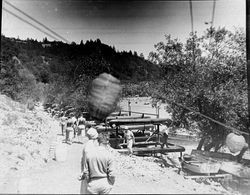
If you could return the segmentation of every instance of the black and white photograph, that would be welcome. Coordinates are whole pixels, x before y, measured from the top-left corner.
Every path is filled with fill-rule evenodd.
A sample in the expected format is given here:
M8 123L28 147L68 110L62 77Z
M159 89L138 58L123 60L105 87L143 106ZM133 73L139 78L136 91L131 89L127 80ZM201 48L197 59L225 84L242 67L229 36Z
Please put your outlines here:
M0 106L0 194L205 194L250 195L250 0L1 0Z

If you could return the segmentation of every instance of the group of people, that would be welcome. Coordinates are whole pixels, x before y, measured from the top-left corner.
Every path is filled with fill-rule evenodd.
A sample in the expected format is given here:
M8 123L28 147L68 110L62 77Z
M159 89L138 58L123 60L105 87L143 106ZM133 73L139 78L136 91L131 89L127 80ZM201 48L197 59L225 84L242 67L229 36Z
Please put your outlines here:
M109 147L109 134L103 133L98 133L96 129L87 124L85 119L82 114L77 118L72 114L68 117L62 115L60 123L61 125L61 132L64 137L65 135L65 142L71 144L73 143L73 139L77 138L79 142L81 137L87 136L88 140L83 146L83 149L81 161L81 173L78 179L81 181L81 194L108 194L110 193L115 182L114 168L113 163L113 157ZM124 141L127 145L129 156L133 156L133 146L135 142L135 137L132 131L128 126L124 126ZM163 148L165 143L168 148L167 141L167 137L168 133L167 129L162 126L160 130L163 134L164 141L162 146Z
M85 135L85 126L86 120L83 116L83 114L82 114L77 118L73 115L75 114L70 114L69 117L66 117L64 114L61 118L61 120L60 122L62 135L64 136L65 133L65 142L69 144L71 144L73 143L73 139L77 139L77 142L81 142L81 137Z

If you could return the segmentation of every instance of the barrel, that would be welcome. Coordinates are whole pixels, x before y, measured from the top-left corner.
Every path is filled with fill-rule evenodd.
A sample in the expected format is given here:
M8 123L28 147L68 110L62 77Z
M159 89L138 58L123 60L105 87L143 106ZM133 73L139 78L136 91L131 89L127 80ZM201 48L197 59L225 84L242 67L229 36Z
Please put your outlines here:
M235 153L236 153L242 150L245 145L246 144L245 139L242 135L238 135L234 133L231 133L227 135L226 140L226 144L230 151L230 152Z

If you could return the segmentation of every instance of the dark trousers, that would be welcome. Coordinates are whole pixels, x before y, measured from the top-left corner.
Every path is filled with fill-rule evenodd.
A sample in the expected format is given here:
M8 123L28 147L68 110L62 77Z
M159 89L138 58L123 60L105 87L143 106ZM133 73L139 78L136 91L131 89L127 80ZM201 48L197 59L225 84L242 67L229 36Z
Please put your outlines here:
M161 146L161 148L165 148L164 147L165 144L167 148L168 146L168 140L167 142L168 138L168 134L164 133L163 134L163 142Z

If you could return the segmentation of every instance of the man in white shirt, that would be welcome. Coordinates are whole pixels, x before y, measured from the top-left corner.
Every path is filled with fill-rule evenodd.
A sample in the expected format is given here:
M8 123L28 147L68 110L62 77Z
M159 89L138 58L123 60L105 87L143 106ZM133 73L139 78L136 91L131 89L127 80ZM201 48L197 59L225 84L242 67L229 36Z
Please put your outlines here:
M85 179L84 172L86 168L85 167L87 153L95 153L95 148L99 145L98 142L97 137L98 139L98 134L96 130L97 129L90 127L92 128L89 128L86 134L86 135L89 140L84 144L82 153L81 166L81 173L79 177L79 180L82 180L80 192L82 194L88 194L86 190L87 190L87 180Z
M95 145L91 145L91 149L89 144L88 143L88 147L89 148L85 147L85 157L82 166L83 164L83 179L86 180L87 184L86 192L89 194L107 194L110 192L115 181L115 177L113 173L113 158L110 151L108 149L108 135L103 134L99 134L97 139L99 144L97 146ZM92 129L94 128L91 128L88 132Z
M165 144L168 149L168 138L169 130L167 126L162 124L160 124L159 130L162 135L163 139L162 143L161 148L165 148L164 147Z
M63 116L61 118L60 122L62 134L63 137L64 135L65 130L66 132L66 122L67 118L64 113Z
M129 153L130 157L133 153L133 145L135 142L135 138L133 132L131 130L130 131L126 125L124 128L125 129L124 138L125 136L124 143L126 139L127 145L127 147L129 151Z

